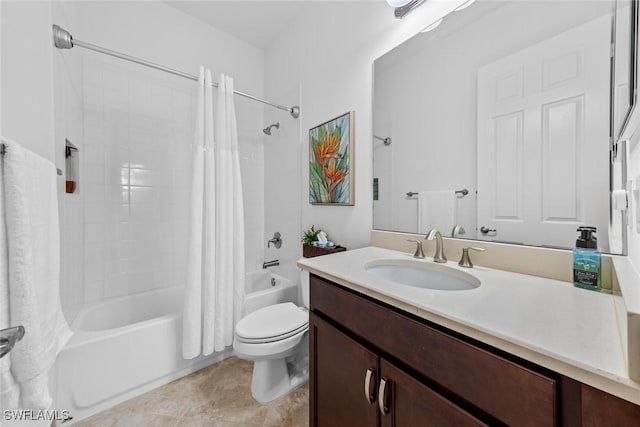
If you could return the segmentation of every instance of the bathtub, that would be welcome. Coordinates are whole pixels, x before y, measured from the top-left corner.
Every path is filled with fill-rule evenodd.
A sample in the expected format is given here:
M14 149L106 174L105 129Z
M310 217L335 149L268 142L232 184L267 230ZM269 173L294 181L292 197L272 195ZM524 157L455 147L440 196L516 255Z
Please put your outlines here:
M230 356L232 352L231 346L223 352L188 360L182 359L182 321L183 287L156 290L107 300L87 305L80 310L71 326L75 334L59 355L57 361L57 401L55 406L61 410L69 410L74 422L80 420ZM295 282L263 270L247 273L246 282L245 313L253 311L261 307L281 302L297 302L297 287Z
M298 299L298 287L296 283L286 278L266 270L259 270L246 273L245 292L245 304L244 311L246 315L260 308L278 303L289 302L297 303Z

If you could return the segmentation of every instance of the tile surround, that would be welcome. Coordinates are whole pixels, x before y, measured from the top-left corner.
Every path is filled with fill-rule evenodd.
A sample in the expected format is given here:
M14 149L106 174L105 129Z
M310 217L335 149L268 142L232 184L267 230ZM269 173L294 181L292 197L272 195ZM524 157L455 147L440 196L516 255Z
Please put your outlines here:
M195 84L109 58L78 52L81 87L76 107L82 111L80 126L84 135L73 142L79 147L78 191L74 194L65 196L63 301L68 308L68 317L72 320L79 305L107 298L164 287L182 285L186 276L186 262L191 152L195 111ZM253 123L239 121L240 147L245 209L247 269L254 269L263 261L263 172L263 141Z

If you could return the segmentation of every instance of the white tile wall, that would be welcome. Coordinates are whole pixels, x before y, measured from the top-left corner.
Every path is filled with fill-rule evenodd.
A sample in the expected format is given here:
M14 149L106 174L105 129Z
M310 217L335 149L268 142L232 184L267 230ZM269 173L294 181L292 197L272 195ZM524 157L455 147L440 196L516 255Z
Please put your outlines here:
M301 181L301 169L309 164L301 158L300 120L291 117L277 110L267 109L265 113L265 126L272 123L279 122L281 128L272 130L272 136L263 136L263 143L265 147L264 194L265 202L265 242L272 237L274 232L279 231L282 236L283 242L280 250L273 247L265 250L264 258L268 260L275 259L280 259L280 266L273 269L278 273L298 283L299 277L295 262L302 256L301 235L301 187L306 184ZM300 97L299 87L288 87L270 95L275 99L281 100L288 105L299 105ZM323 226L329 226L329 224L317 224ZM308 143L303 139L302 144Z
M86 57L84 109L93 113L84 121L88 131L86 152L81 158L84 181L84 193L87 210L84 220L85 240L85 301L145 291L158 287L182 285L186 274L185 256L186 232L178 234L178 224L186 224L188 209L184 186L189 177L189 157L193 119L193 105L174 104L174 97L180 101L194 97L195 86L174 81L168 76L119 63ZM174 117L173 112L176 107L186 109L190 114ZM186 152L187 155L173 156L173 152Z
M193 82L101 55L81 50L63 51L54 49L56 144L68 136L80 149L78 193L64 196L62 301L67 319L71 322L82 303L131 292L183 283L186 253L187 213L191 153L187 148L193 137L195 86ZM54 2L54 22L96 44L145 58L170 67L195 74L199 65L209 66L216 74L223 72L233 76L239 89L263 98L264 94L264 52L185 14L162 2ZM264 241L264 182L262 129L264 125L264 107L259 103L236 97L245 208L247 269L254 269L263 261Z
M65 198L65 247L64 276L69 288L82 288L82 302L88 302L163 287L183 285L186 275L186 262L191 148L195 109L195 85L191 82L106 58L84 55L82 66L82 98L84 137L78 140L80 166L78 192ZM255 117L245 117L256 108L239 105L238 117L246 228L246 269L257 269L263 260L264 197L263 192L263 143L260 129Z

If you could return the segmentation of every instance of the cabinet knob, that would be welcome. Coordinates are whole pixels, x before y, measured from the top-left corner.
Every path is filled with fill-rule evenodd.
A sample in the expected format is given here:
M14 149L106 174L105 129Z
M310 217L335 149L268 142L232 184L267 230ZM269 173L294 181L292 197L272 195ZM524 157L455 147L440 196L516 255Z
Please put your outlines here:
M387 398L386 394L387 388L387 379L381 378L379 387L378 396L378 403L381 414L384 415L388 414L390 411L387 405Z
M375 371L373 368L369 368L366 372L364 383L364 391L366 399L370 403L374 403L375 399L374 391L371 390L371 385L372 379L375 383Z

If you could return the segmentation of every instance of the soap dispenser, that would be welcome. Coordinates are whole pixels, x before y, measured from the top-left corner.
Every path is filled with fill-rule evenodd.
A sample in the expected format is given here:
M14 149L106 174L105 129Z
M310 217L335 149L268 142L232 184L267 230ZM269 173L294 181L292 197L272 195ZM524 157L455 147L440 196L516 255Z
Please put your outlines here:
M590 227L584 226L577 229L580 234L576 242L576 247L573 251L573 268L574 286L585 289L601 291L601 254L597 248L597 239L593 234L597 231L596 227Z

